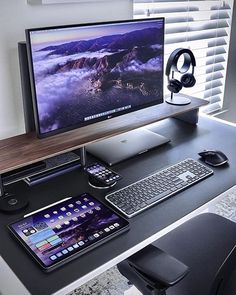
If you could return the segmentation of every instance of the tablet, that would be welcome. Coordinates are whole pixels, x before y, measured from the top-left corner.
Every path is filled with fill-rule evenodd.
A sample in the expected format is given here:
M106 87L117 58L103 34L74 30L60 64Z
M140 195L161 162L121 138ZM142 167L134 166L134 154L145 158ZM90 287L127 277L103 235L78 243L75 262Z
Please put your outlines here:
M109 208L87 193L74 197L70 197L39 210L24 216L25 217L7 226L10 230L41 266L44 270L49 271L77 257L112 238L128 229L128 221L127 221Z

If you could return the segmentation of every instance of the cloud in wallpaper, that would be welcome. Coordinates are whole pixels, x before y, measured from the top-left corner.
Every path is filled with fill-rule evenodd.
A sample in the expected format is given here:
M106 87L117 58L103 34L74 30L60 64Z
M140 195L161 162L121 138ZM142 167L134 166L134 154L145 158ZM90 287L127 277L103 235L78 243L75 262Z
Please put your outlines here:
M66 29L60 30L31 32L31 41L33 61L33 67L36 86L36 93L41 133L45 133L58 129L72 126L84 121L86 117L116 109L129 105L135 107L158 100L162 100L163 33L163 27L161 21L150 21L141 23L131 23L88 28L78 27L72 30Z

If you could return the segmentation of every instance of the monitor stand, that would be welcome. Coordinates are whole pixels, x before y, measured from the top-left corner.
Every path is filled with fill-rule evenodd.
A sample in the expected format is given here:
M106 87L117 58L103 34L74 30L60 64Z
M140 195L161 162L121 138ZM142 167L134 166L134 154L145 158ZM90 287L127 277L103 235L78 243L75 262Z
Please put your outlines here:
M107 139L96 142L86 146L86 150L93 155L106 163L110 166L132 157L169 142L171 140L144 128L133 130Z

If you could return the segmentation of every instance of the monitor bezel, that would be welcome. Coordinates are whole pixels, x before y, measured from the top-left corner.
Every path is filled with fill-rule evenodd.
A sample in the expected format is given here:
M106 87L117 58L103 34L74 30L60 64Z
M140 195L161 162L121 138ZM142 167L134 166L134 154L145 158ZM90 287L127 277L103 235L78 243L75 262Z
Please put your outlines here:
M32 97L34 117L35 124L37 136L39 138L44 138L52 136L83 127L96 123L104 121L130 113L153 106L161 104L164 102L163 82L164 82L164 56L165 34L165 17L156 17L154 18L131 19L127 20L120 20L101 22L86 23L65 25L52 26L46 27L30 28L25 30L26 38L26 42L27 54L29 70L30 82ZM30 35L31 32L35 31L39 31L69 28L78 27L86 27L90 26L116 24L122 23L143 22L153 21L157 21L162 19L163 23L163 46L162 50L163 54L162 71L162 95L161 102L156 100L152 102L144 104L135 107L102 117L93 119L89 121L80 122L69 126L53 130L48 132L42 133L40 130L40 124L38 107L37 100L36 88L34 72L33 67L33 59Z

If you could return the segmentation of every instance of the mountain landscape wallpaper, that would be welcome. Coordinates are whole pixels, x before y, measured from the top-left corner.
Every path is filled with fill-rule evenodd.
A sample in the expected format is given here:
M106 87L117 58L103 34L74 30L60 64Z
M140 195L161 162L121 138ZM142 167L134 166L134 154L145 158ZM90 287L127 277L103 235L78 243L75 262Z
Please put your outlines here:
M159 20L150 21L121 23L91 26L73 27L54 30L48 30L30 31L30 37L38 113L39 117L40 133L46 133L51 131L76 125L89 121L125 110L139 107L153 102L160 103L163 99L162 87L163 71L163 21Z

